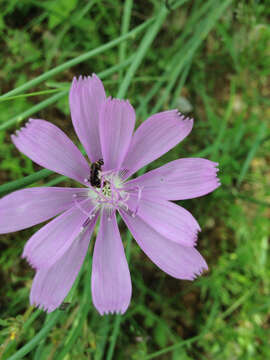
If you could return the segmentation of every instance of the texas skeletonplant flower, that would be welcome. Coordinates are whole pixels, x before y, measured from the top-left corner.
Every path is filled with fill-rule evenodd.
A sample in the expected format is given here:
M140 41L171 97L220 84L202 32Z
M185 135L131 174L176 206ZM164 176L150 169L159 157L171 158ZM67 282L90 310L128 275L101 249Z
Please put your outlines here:
M70 107L73 125L91 163L91 166L75 145L59 128L47 121L32 119L12 137L12 141L19 150L39 165L75 180L81 184L81 188L42 187L28 188L11 193L0 200L0 233L8 233L27 228L52 218L54 218L34 234L25 245L23 255L36 271L32 286L30 298L31 303L49 312L59 307L71 288L83 263L95 225L100 220L93 256L91 285L93 302L100 314L117 312L124 313L129 305L131 297L131 282L129 270L116 218L116 211L118 211L137 243L149 258L162 270L175 278L191 280L207 268L207 263L195 248L199 224L188 211L172 202L202 196L216 189L220 185L217 176L217 163L202 158L191 158L177 159L134 179L128 180L138 170L161 156L175 146L189 134L193 125L193 119L186 119L175 110L165 111L151 116L134 131L135 119L135 112L129 101L107 98L102 83L97 76L74 78L69 95Z

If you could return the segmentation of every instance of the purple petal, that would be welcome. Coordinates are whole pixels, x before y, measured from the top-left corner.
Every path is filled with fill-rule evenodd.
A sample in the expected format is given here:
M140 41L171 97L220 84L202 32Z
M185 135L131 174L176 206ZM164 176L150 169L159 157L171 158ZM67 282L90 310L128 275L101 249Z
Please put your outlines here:
M157 197L168 200L180 200L189 199L205 195L215 190L220 184L217 174L218 170L217 168L218 164L209 160L200 158L185 158L170 162L163 166L147 173L137 178L126 183L126 188L130 189L137 185L143 188L143 192L147 194L148 197Z
M128 101L116 99L109 99L103 104L100 116L100 135L102 151L104 162L104 170L119 169L121 165L129 147L135 123L135 111Z
M71 115L74 128L80 140L83 145L90 160L94 162L102 158L99 131L99 116L101 105L106 99L105 91L101 81L94 73L91 77L79 77L79 79L74 78L72 84L69 95L69 99Z
M22 256L30 263L33 268L38 269L51 267L63 254L71 245L73 242L80 234L87 217L81 210L76 207L73 207L44 226L31 237L26 244ZM87 211L90 211L92 206L89 201L87 205ZM85 209L86 205L84 205Z
M144 166L166 153L186 137L191 131L193 124L193 119L184 119L184 116L179 114L177 110L172 110L170 111L166 111L150 116L136 131L132 139L132 141L122 167L129 170L126 177L128 177Z
M71 288L77 276L85 258L89 243L96 221L95 218L85 229L76 240L72 244L58 261L51 267L38 270L35 276L32 286L30 297L30 301L31 305L35 305L44 310L51 312L60 306L66 296Z
M44 120L30 119L26 126L20 129L16 134L11 136L13 142L19 150L39 165L76 180L84 184L84 179L89 176L89 165L78 149L68 137L56 126Z
M115 212L110 220L108 220L108 214L104 211L101 218L100 226L94 249L92 272L92 298L95 306L101 315L105 313L124 313L129 305L131 296L131 280L122 242L116 220Z
M179 206L169 201L157 198L147 198L143 196L139 201L137 215L141 218L157 232L166 238L184 246L193 246L196 244L198 231L200 231L200 226L190 212ZM131 195L128 202L129 208L133 211L135 210L137 203L137 196Z
M127 215L124 211L120 211L122 217L133 236L141 248L152 261L165 272L174 277L180 279L192 280L199 275L205 270L207 270L207 265L205 261L198 251L195 248L183 246L173 241L171 241L165 238L157 232L150 226L143 221L139 216L134 217Z
M47 220L61 212L66 210L74 205L73 193L74 194L82 195L88 191L87 189L68 188L48 187L49 188L44 187L38 188L29 188L16 191L6 196L0 200L0 233L7 233L17 231L37 224Z

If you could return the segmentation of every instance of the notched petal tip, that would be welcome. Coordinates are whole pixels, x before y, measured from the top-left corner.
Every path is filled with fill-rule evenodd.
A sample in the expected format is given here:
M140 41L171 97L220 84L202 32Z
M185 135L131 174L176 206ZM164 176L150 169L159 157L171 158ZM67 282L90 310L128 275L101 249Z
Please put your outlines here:
M215 167L213 169L214 173L213 174L214 187L213 191L222 185L220 178L219 179L217 172L218 174L219 169Z
M99 309L97 308L98 313L102 316L107 315L123 315L126 311L128 307L128 304L127 306L121 309Z
M186 117L182 117L184 118L180 118L183 123L184 123L186 127L190 128L190 132L191 131L194 123L194 119L192 118Z
M30 299L30 305L35 307L47 313L50 313L57 309L60 305L57 306L44 304L36 302L36 301Z
M100 78L95 74L97 73L92 73L92 75L88 77L92 78L91 77L96 80L101 81Z
M37 265L35 261L34 261L30 255L25 252L23 252L23 254L21 256L22 259L26 260L28 264L32 267L32 269L36 270L36 271L40 269L40 266Z
M186 117L186 116L182 114L178 111L177 114L178 118L180 121L183 127L184 130L185 128L186 135L184 136L188 136L192 129L194 124L194 119L192 118Z
M173 109L175 110L168 110L171 112L176 112L177 115L179 115L177 116L181 118L181 120L185 120L192 121L193 123L194 119L189 117L186 115L182 113L177 109Z
M14 140L15 142L17 138L18 139L25 128L24 127L20 127L22 128L16 130L14 134L11 135L11 139L14 144Z
M71 87L77 87L81 85L82 84L86 84L90 82L90 81L101 82L100 78L94 73L90 74L92 75L84 75L74 76L72 80L72 84Z
M197 277L201 276L205 273L209 271L208 267L205 261L204 263L194 274L191 280L195 280Z
M193 240L191 245L189 245L195 247L197 244L199 232L201 231L201 230L200 226L199 228L195 230L195 232L193 236Z
M23 252L21 256L21 258L22 258L28 261L29 264L32 265L31 257L30 252L31 254L31 248L29 247L29 243L27 242L24 247Z
M208 266L204 258L202 258L203 262L199 270L199 275L203 274L204 272L208 271Z
M218 162L213 162L209 160L208 159L209 163L209 171L212 172L213 178L213 180L215 184L216 188L219 188L217 187L221 186L221 182L218 176L218 172L220 171L219 164Z
M27 262L33 269L37 271L47 266L49 266L49 264L42 263L38 264L37 263L30 255L25 254L24 253L21 257L27 261Z
M105 107L108 106L115 106L119 105L132 111L132 112L136 112L135 111L129 100L123 99L114 98L110 96L108 97L107 97L106 101L103 106Z
M37 122L42 120L35 119L31 118L29 118L27 122L22 126L21 127L21 128L16 130L14 134L11 135L11 138L13 142L17 139L22 135L26 132L25 131L30 129L32 125L33 125Z

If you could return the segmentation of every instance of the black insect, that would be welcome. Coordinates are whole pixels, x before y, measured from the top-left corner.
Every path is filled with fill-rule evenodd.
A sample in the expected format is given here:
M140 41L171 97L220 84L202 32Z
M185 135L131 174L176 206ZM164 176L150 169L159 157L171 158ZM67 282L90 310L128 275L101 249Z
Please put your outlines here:
M89 180L91 185L95 187L100 188L101 184L99 171L100 173L101 169L101 166L105 164L104 163L103 159L99 159L99 160L91 164L90 172L90 176Z
M70 304L69 302L64 302L59 306L59 310L64 311L67 309Z

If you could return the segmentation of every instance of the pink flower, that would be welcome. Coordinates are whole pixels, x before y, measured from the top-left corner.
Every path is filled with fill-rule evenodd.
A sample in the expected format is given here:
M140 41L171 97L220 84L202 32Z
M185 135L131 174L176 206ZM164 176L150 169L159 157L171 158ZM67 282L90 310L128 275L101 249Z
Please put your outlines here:
M204 195L216 189L220 184L216 176L218 164L208 160L199 158L178 159L134 179L126 180L138 170L161 156L175 146L189 134L193 125L193 119L186 119L175 110L165 111L151 116L133 133L135 122L135 111L128 101L106 98L103 85L97 76L92 76L73 80L69 96L72 119L75 130L92 164L91 168L79 150L61 130L49 122L42 120L29 120L25 127L12 136L12 141L19 150L38 164L75 180L82 184L82 188L39 187L20 190L6 196L0 200L0 233L7 233L20 230L40 223L58 215L30 238L24 249L23 256L36 270L30 297L31 303L49 312L59 307L71 288L83 263L97 219L100 217L100 224L93 255L92 278L91 284L93 302L100 314L117 312L124 313L129 305L131 296L131 279L116 219L117 210L141 248L152 261L165 272L176 278L191 280L208 268L206 262L195 248L199 226L197 222L189 212L170 201L188 199Z

